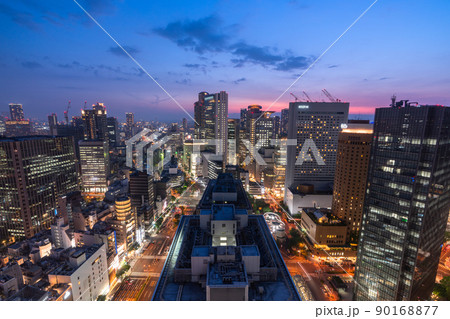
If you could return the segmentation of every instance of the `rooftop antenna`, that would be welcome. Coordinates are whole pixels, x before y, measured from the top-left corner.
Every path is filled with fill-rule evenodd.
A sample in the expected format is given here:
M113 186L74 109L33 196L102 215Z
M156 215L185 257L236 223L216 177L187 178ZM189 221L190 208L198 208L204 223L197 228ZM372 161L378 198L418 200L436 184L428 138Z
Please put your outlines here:
M83 109L85 110L86 108L87 101L85 101Z
M394 93L391 98L391 105L389 106L394 107L396 106L396 96Z

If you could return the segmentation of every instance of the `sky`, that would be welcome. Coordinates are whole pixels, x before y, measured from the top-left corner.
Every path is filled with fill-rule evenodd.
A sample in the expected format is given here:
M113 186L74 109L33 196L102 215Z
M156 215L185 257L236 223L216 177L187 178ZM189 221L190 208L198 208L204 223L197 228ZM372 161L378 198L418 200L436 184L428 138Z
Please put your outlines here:
M80 5L122 46L191 115L198 92L205 91L212 93L224 90L229 93L229 114L235 113L251 104L260 104L266 110L375 0L229 1L77 0ZM0 113L8 113L8 103L22 103L26 117L43 119L54 111L61 122L69 99L71 103L70 116L79 115L84 104L105 103L109 115L124 119L125 112L134 112L136 120L178 120L188 116L157 84L134 63L101 28L94 23L73 0L0 0ZM425 104L450 105L450 62L449 20L450 0L380 0L304 75L270 110L279 111L293 100L291 92L302 99L304 90L315 100L328 100L321 91L324 87L336 98L349 102L352 115L363 118L373 113L375 108L389 106L391 95Z

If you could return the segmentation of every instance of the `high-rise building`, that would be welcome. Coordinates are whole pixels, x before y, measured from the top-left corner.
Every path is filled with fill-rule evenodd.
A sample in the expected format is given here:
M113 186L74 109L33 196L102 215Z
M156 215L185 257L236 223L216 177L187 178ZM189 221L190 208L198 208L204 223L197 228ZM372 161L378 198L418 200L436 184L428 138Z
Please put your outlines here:
M275 137L274 134L274 122L272 117L270 116L275 112L271 111L262 111L262 106L258 105L249 105L246 115L246 129L248 133L248 137L250 142L253 146L259 143L263 147L267 147L270 145L271 139Z
M277 138L279 137L281 132L281 127L280 118L279 116L275 116L272 118L273 122L273 132L272 136L273 138Z
M11 103L10 105L9 103L10 112L10 116L11 116L10 120L13 121L23 121L24 119L24 114L22 104L17 104Z
M2 239L12 237L19 239L32 236L42 230L49 228L54 219L58 196L79 189L77 169L75 163L75 155L73 138L66 137L32 136L34 137L8 138L0 139L0 199L0 235Z
M188 120L185 118L183 118L182 123L183 131L186 132L188 131Z
M348 126L339 133L338 140L338 153L336 163L336 167L333 192L332 211L337 217L346 222L347 226L347 241L357 242L357 236L360 230L366 187L367 177L373 133L373 125L367 121L349 120Z
M0 136L4 136L6 133L6 126L4 116L3 118L0 114Z
M393 99L392 107L375 109L374 135L368 174L367 189L355 271L355 300L425 300L429 298L433 289L450 206L450 108L441 106L414 106L404 101L397 103Z
M236 165L238 162L238 148L240 141L240 120L238 119L228 119L228 164L231 165Z
M107 116L106 108L103 103L98 103L93 105L93 107L91 110L87 109L82 109L82 115L84 131L84 140L97 140L108 141Z
M216 153L223 154L225 165L227 158L228 130L228 95L225 91L221 91L217 93L210 94L206 92L199 92L199 101L196 102L195 106L195 110L197 124L196 128L198 133L197 134L201 139L214 140L220 140L220 142L216 149Z
M194 103L195 128L194 135L195 139L205 139L205 129L206 125L205 120L205 116L204 97L209 94L206 92L200 92L198 95L198 101Z
M280 139L280 145L276 149L273 155L274 157L273 171L275 176L274 178L272 192L273 195L278 198L282 198L284 195L285 180L286 170L286 159L287 145L287 141L286 137Z
M93 140L88 141L79 141L80 157L80 163L82 179L82 195L91 198L104 198L104 194L108 189L108 178L110 170L109 165L108 141Z
M131 206L131 200L127 196L122 198L118 198L115 202L116 219L115 219L118 223L111 224L113 228L115 228L117 236L117 242L125 244L125 251L130 247L135 240L136 224L136 215Z
M286 182L285 190L290 187L296 187L303 184L308 184L313 185L316 190L321 190L326 191L331 190L334 179L338 142L338 134L347 123L349 107L349 103L339 102L290 102L289 108L288 145L287 149ZM295 140L297 143L290 143Z
M57 124L58 126L57 119L57 115L54 113L52 113L52 114L48 116L49 128L50 135L57 135Z
M135 124L134 119L134 113L132 113L128 112L127 114L126 112L126 137L127 139L131 138L134 134L134 128Z
M281 110L280 130L280 134L283 135L287 135L288 127L288 123L289 109L287 108Z
M12 121L6 121L5 124L6 132L6 136L11 137L28 136L32 134L32 126L30 121L28 120Z
M117 118L113 117L108 117L107 120L107 128L109 144L112 147L114 147L118 145L119 143L118 124Z
M147 205L151 208L144 212L144 221L148 223L150 222L154 212L155 198L154 190L153 177L145 172L141 171L136 171L130 174L129 183L129 191L131 203L133 209L139 209L142 205Z

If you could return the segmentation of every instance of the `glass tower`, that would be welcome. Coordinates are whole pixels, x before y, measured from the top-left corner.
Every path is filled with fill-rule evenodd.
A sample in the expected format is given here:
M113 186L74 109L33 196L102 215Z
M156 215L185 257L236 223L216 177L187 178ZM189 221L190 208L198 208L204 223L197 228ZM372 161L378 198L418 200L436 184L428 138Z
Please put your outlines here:
M367 187L355 274L355 300L423 300L428 299L432 291L439 261L450 204L450 108L439 106L424 106L416 107L403 103L393 103L394 107L377 109L375 114L374 135L368 175Z

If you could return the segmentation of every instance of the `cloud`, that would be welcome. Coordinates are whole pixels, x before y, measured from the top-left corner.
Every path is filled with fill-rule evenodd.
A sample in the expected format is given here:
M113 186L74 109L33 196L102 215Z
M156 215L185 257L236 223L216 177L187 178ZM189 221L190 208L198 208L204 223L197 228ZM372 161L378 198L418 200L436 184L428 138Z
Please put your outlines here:
M77 61L74 61L70 63L58 63L54 65L59 68L66 69L80 70L86 72L92 72L95 76L106 75L111 79L118 80L124 80L130 77L134 77L135 76L140 77L145 73L139 68L134 67L125 70L118 66L113 67L108 65L102 64L83 64Z
M128 57L126 53L118 46L114 46L116 47L110 47L107 51L117 56L126 57ZM134 55L140 52L139 51L137 48L136 48L129 46L123 45L125 46L121 46L131 55Z
M287 50L280 53L275 47L253 45L245 41L232 41L228 34L234 32L226 32L230 29L237 29L236 25L228 27L224 27L220 18L213 15L197 20L182 20L169 23L166 27L153 29L156 34L170 40L180 47L201 54L200 58L205 59L204 54L211 53L226 53L231 55L230 62L236 67L242 67L248 63L272 68L281 71L288 71L302 69L306 68L311 61L311 57L301 56L294 55L291 51ZM201 65L197 64L183 65L186 67L201 69ZM210 66L217 67L218 63L214 60Z
M336 68L340 65L331 65L329 66L327 67L329 68Z
M184 79L180 80L176 80L176 83L185 85L189 85L191 82L191 80L189 79Z
M28 12L15 9L12 7L5 4L0 4L0 13L1 13L8 17L14 22L17 24L27 28L31 30L37 30L39 29L39 25L33 20L33 15Z
M232 82L235 84L238 84L247 80L245 79L247 78L243 77L238 79Z
M26 68L30 69L34 69L42 67L43 66L39 63L34 61L25 61L27 62L22 62L21 65Z
M299 69L304 69L308 67L312 61L312 59L307 57L301 56L290 56L285 58L282 62L278 63L275 69L278 70L283 71L287 71Z
M379 81L387 80L391 78L389 77L383 77L379 78Z
M152 29L155 33L176 43L180 47L202 54L208 52L222 52L227 49L227 45L229 38L226 34L216 30L218 30L217 26L221 24L221 20L215 16L210 16L196 20L190 20L178 21L170 23L165 28L158 28Z
M206 73L207 67L207 65L203 64L199 64L195 63L191 64L192 63L187 63L183 65L183 66L192 70L200 71L204 73Z

